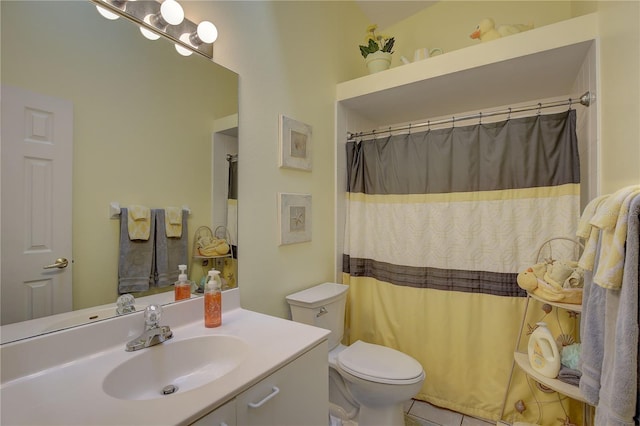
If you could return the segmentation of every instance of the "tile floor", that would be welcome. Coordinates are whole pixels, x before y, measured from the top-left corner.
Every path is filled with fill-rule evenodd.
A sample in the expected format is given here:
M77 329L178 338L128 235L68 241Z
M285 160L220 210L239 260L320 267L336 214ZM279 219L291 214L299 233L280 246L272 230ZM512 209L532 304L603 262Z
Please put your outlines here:
M495 426L495 421L484 420L468 416L455 412L437 407L425 402L416 400L412 400L407 402L404 407L405 411L405 422L406 426Z

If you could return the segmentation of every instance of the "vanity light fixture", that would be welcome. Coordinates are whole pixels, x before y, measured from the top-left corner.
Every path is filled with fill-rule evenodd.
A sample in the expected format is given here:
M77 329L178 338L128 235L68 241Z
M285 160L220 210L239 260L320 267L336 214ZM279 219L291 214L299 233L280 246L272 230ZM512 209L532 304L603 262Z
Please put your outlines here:
M197 46L204 43L214 43L217 39L218 35L218 31L215 25L208 21L203 21L198 24L196 32L189 35L191 43Z
M100 15L109 20L115 20L119 18L119 15L116 14L100 6L96 6L97 10L98 11Z
M192 50L186 48L179 44L175 44L175 48L178 53L183 56L189 56L193 53ZM180 35L180 39L183 43L190 44L189 38L189 34L184 34Z
M140 31L144 37L150 40L156 40L160 38L160 35L156 33L151 31L145 27L141 26L139 27ZM154 26L151 22L153 15L148 15L144 17L143 21L150 26Z
M119 15L108 10L103 7L96 5L97 10L101 16L109 20L115 20L119 18ZM125 9L127 1L125 0L112 0L111 3L113 6L123 10Z
M169 25L178 25L182 23L184 19L184 13L183 9L177 1L173 0L166 0L161 4L159 12L153 14L149 14L144 17L143 21L159 30L165 31ZM150 40L156 40L160 38L160 35L147 29L141 25L140 30L144 37Z
M180 54L187 56L195 52L210 59L214 56L212 43L216 40L218 33L215 25L207 21L202 21L199 26L185 18L184 11L181 5L175 0L127 0L88 0L96 5L103 16L102 9L114 16L120 16L139 26L142 34L150 40L155 40L163 36L173 42Z
M169 25L179 25L185 19L183 7L175 0L165 0L161 5L159 18L157 18L160 22L165 21L163 22Z
M197 27L196 31L190 33L185 33L180 36L180 40L187 44L189 44L195 48L203 44L211 44L218 38L218 31L214 24L208 21L202 21ZM184 56L188 56L192 54L192 51L185 48L182 45L176 44L175 48L178 53Z

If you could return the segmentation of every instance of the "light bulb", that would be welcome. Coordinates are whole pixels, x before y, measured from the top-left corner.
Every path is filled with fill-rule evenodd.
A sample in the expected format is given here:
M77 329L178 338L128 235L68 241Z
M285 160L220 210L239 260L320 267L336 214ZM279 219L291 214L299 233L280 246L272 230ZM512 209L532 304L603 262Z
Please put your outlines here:
M96 5L96 8L100 15L109 20L117 20L120 16L100 6Z
M162 18L170 25L179 25L184 19L184 12L182 7L177 1L173 0L165 0L162 4L160 10Z
M200 40L205 43L213 43L217 39L218 35L218 31L215 25L208 21L202 21L197 27L197 35Z
M146 28L141 26L140 31L144 37L150 40L156 40L160 38L160 35L159 35L152 31ZM151 21L152 15L146 15L144 19L144 22L152 26Z
M175 48L178 53L183 56L190 56L193 52L179 44L175 44ZM181 35L179 39L187 44L189 44L189 34L186 33Z

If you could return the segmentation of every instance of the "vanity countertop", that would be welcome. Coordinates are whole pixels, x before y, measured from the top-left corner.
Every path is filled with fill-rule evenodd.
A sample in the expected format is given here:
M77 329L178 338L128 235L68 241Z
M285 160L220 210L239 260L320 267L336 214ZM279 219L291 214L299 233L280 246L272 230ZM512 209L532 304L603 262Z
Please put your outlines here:
M224 403L297 357L326 340L329 331L235 307L224 310L222 327L208 329L204 327L202 319L202 300L193 299L167 306L161 323L171 326L175 337L162 345L170 344L193 337L212 335L228 335L240 338L249 345L249 349L238 367L212 382L198 388L150 400L122 400L110 396L103 390L102 383L108 373L123 362L150 348L128 353L124 350L126 342L142 330L142 316L133 313L130 318L117 318L28 340L0 346L0 357L2 361L2 382L0 386L1 412L0 423L8 425L85 425L89 424L112 425L142 425L187 424L196 420ZM102 339L102 343L87 344L82 341ZM77 352L77 357L69 357L68 350ZM37 362L37 359L47 357L51 353L50 360ZM108 329L108 335L101 339L100 334ZM113 335L124 334L116 340ZM76 344L70 344L71 339L76 339ZM189 317L180 322L179 317Z

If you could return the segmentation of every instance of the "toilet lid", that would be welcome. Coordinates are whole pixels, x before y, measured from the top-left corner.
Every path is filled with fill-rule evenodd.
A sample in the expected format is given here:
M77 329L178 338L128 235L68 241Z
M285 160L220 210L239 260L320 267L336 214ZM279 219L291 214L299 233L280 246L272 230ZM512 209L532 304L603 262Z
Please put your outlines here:
M405 384L409 383L413 383L423 378L423 368L415 359L397 350L379 345L366 343L367 342L357 341L338 354L337 359L338 366L348 373L363 379L383 383L401 383Z

